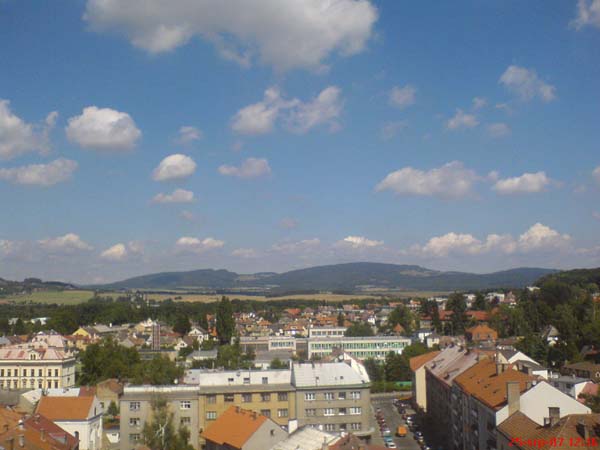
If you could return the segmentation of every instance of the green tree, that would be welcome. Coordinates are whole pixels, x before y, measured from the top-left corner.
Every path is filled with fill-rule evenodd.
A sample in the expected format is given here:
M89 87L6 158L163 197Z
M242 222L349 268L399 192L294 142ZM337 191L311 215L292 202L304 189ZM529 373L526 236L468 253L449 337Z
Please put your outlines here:
M406 334L409 335L413 332L417 324L417 320L412 312L404 305L399 305L389 314L388 321L388 328L393 329L397 324L401 325L404 329Z
M22 319L19 317L13 326L13 334L16 335L22 335L27 334L27 329Z
M111 401L107 409L107 414L112 418L114 418L119 415L119 411L118 407L114 401Z
M152 400L152 420L145 423L142 431L143 443L148 446L151 450L194 450L189 441L190 433L188 429L181 425L176 430L173 419L174 415L168 409L166 400L159 398Z
M101 342L88 345L85 351L80 354L81 365L81 373L79 381L81 385L94 385L103 380L110 378L126 379L133 376L137 367L140 363L139 353L134 348L127 348L120 345L113 339L109 338Z
M344 326L345 318L344 314L341 312L340 312L337 317L337 325L340 327Z
M370 379L372 383L378 382L383 380L383 365L374 359L373 358L369 358L364 361L364 365Z
M235 329L235 320L233 314L233 308L230 301L227 297L223 297L217 306L216 319L216 327L219 340L221 344L229 344L234 333Z
M374 335L372 327L368 323L362 322L356 322L346 329L345 336L350 337L366 337Z
M393 352L389 352L386 356L385 363L385 367L384 372L386 381L407 381L412 379L412 374L407 359L401 355Z
M140 384L163 385L171 385L183 375L183 369L168 358L156 355L154 358L148 361L143 361L135 367L134 384Z
M452 331L454 335L463 334L466 327L467 322L466 309L467 309L464 295L460 293L454 293L450 295L446 304L446 310L449 310L453 312L451 319Z
M477 292L475 298L475 299L472 305L472 309L475 310L483 310L487 309L488 305L482 292Z
M287 369L288 367L288 363L287 365L284 361L283 363L279 358L275 358L271 361L270 365L270 369Z
M10 331L10 327L8 319L6 317L2 317L1 319L0 317L0 334L2 334L4 335L9 333Z
M191 324L189 319L187 316L183 315L179 315L176 319L173 327L173 331L182 335L187 335L191 328Z

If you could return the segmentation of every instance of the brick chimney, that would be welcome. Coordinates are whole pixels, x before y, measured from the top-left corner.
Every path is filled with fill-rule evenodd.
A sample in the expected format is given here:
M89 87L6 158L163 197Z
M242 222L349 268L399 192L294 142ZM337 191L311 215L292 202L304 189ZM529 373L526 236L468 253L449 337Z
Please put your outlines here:
M520 382L511 381L506 383L507 396L508 412L509 417L520 409Z

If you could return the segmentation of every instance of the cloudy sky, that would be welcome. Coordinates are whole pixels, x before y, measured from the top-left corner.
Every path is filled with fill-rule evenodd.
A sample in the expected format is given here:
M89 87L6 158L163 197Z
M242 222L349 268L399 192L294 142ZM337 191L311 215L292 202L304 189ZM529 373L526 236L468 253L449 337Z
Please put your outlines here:
M420 2L352 0L88 0L52 2L0 0L0 277L15 279L31 276L80 282L103 282L155 271L221 267L241 272L279 271L312 265L361 260L418 264L432 268L483 272L519 266L572 267L600 265L600 0L569 0Z

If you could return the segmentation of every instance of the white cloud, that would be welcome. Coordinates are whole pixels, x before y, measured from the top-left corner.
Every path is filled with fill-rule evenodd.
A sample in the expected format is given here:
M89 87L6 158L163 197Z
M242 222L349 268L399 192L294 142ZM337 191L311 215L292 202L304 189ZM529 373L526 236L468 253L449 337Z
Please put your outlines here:
M483 241L470 234L464 234L452 232L432 238L423 246L415 245L409 249L408 254L433 257L446 257L452 255L481 255L491 253L506 255L517 253L524 254L538 252L546 252L550 250L568 250L571 238L567 234L562 234L540 223L536 223L516 239L509 234L489 234Z
M239 167L227 165L222 165L218 168L219 174L227 176L235 176L241 178L256 178L268 175L271 173L271 169L266 159L260 158L247 158Z
M596 211L595 211L593 212L592 213L592 217L595 219L600 221L600 212Z
M494 190L500 194L512 194L535 193L543 192L551 183L553 181L542 171L534 173L525 173L521 176L503 179L498 180L493 187Z
M486 106L487 105L487 101L485 98L481 97L474 97L472 101L472 107L474 110L478 110Z
M519 96L522 100L527 101L538 98L545 102L550 102L556 98L556 88L540 79L535 71L522 67L511 65L506 70L500 78L499 82L505 86L509 91Z
M475 115L465 113L462 109L458 108L454 116L446 121L446 126L448 130L454 130L464 128L473 128L477 126L479 122Z
M159 0L88 0L84 17L92 30L99 32L115 32L124 36L135 46L152 53L166 52L186 44L194 37L204 38L213 43L221 56L247 67L256 56L264 63L282 70L297 68L321 69L332 53L347 56L361 52L371 36L373 27L377 19L377 9L368 0L333 0L325 2L321 0L244 0L233 5L219 0L189 1L182 0L166 2Z
M393 106L402 109L409 107L415 103L415 97L417 92L416 88L410 85L407 85L402 87L396 86L392 88L389 94L389 103Z
M311 129L321 125L329 125L330 131L336 131L340 126L337 121L343 109L343 102L341 96L341 89L336 86L329 86L319 93L317 97L306 103L298 102L291 111L287 120L289 128L293 131L299 133L306 133Z
M381 139L385 140L389 140L396 136L398 133L408 127L408 124L404 121L396 121L392 122L387 122L381 127L380 134Z
M196 127L192 126L181 126L178 133L178 138L177 140L180 144L185 145L189 144L195 141L200 140L203 136L203 132Z
M58 113L53 111L47 116L44 125L37 125L26 122L12 112L10 108L10 102L7 100L0 99L0 159L11 159L26 153L34 152L38 152L43 154L49 152L49 145L48 134L55 124Z
M329 125L330 130L335 131L339 126L337 120L341 114L343 107L343 102L341 96L341 90L335 86L329 86L321 91L316 97L306 103L297 99L285 100L279 90L274 86L265 91L263 100L240 109L232 118L231 127L233 131L240 134L253 135L267 134L274 130L277 120L282 117L290 131L298 133L306 133L311 129L323 125Z
M280 222L280 226L285 229L291 229L296 228L298 225L298 221L292 218L286 217L287 218L283 218Z
M372 240L362 236L348 236L338 242L339 245L348 246L355 249L360 249L378 247L383 245L385 243L382 241Z
M154 170L152 176L155 181L165 181L184 178L191 176L195 171L197 166L193 159L188 156L181 154L172 154L162 160L158 166Z
M111 261L121 261L127 258L128 254L125 245L121 243L119 243L110 247L102 252L100 256L103 259Z
M593 170L592 174L597 183L600 184L600 165Z
M571 21L571 26L579 30L587 26L592 26L600 29L600 0L578 0L577 7L577 17Z
M155 203L189 203L194 201L194 192L182 189L176 189L170 194L160 193L154 196L153 201Z
M317 238L313 238L294 242L286 242L272 245L272 250L280 253L289 254L314 251L319 248L322 242Z
M72 117L68 120L68 124L65 130L68 139L83 148L101 151L124 151L133 149L142 134L129 114L108 108L99 108L95 106L90 106L83 109L82 115Z
M224 241L215 239L211 237L208 237L202 240L194 237L180 237L176 242L175 246L178 251L196 253L200 254L210 250L221 248L225 245Z
M68 233L63 236L52 238L48 238L43 240L39 240L38 243L42 249L52 253L72 253L78 251L89 251L93 250L93 247L81 239L77 234L72 233Z
M256 250L251 248L239 248L232 251L232 255L236 257L245 258L255 258L259 255L258 254Z
M48 187L69 180L78 167L77 161L60 158L47 164L36 164L12 168L0 168L0 180L4 180L15 184L24 185Z
M454 161L428 171L424 171L410 167L406 167L390 173L375 187L377 191L390 190L400 195L410 195L433 196L444 198L458 198L466 196L472 193L473 184L481 178L475 172L464 167L463 163Z
M493 123L489 125L488 125L487 129L488 133L491 137L498 138L504 137L510 135L511 131L509 126L507 124L503 123Z
M519 249L525 252L560 248L564 248L569 244L571 239L569 235L560 233L540 223L536 223L520 236L518 242Z

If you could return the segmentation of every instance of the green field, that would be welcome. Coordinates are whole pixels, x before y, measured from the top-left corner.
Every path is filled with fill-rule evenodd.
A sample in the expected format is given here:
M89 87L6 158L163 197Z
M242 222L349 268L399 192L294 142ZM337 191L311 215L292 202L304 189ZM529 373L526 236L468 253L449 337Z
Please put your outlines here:
M62 291L41 291L23 295L16 295L0 298L3 302L10 301L21 303L26 303L30 302L52 304L54 303L59 304L75 304L84 302L93 297L93 291L85 290L66 290Z

